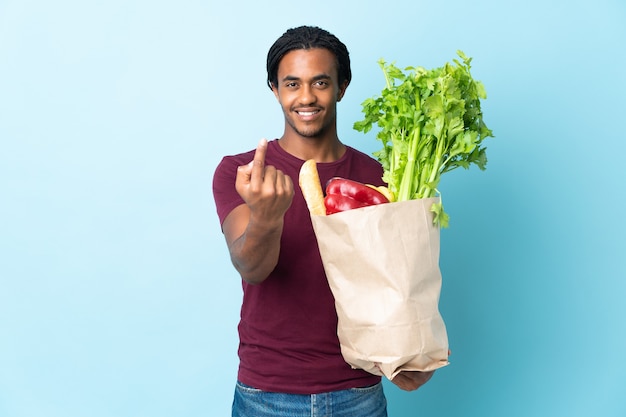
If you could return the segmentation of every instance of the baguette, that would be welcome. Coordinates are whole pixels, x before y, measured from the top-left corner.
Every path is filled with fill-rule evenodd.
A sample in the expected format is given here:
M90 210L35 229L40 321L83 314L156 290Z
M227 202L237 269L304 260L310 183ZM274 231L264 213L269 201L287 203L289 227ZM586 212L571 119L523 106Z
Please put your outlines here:
M311 215L326 215L326 209L324 203L324 196L315 160L311 159L305 161L300 170L299 177L299 184Z

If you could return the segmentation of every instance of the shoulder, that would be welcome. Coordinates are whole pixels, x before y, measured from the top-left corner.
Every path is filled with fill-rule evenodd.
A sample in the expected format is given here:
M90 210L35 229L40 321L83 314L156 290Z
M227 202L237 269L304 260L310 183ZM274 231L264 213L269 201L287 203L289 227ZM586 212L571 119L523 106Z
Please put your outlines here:
M376 185L385 185L382 181L383 172L383 168L379 161L374 158L373 157L351 147L347 146L345 158L343 162L347 170L341 176L365 183Z
M216 173L232 169L234 166L235 170L239 166L244 165L250 162L254 156L254 150L248 151L236 154L224 156L218 165L216 169Z
M246 164L250 162L254 155L254 150L232 155L224 156L217 166L214 173L212 183L212 187L214 199L220 223L222 223L230 212L238 206L244 203L236 190L235 185L238 167Z
M347 150L346 152L347 156L350 160L352 165L358 169L363 170L377 172L375 173L382 172L383 168L380 162L371 156L360 151L354 148L347 146Z
M346 153L349 158L356 162L372 166L373 167L381 167L380 162L379 162L371 156L350 146L346 145Z

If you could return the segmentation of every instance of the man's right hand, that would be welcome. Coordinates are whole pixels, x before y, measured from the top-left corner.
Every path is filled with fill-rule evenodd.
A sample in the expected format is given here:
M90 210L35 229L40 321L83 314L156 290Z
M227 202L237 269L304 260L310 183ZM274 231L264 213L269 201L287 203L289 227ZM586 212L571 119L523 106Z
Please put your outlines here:
M278 261L280 250L280 241L282 233L285 213L292 203L294 192L293 184L291 178L272 166L266 166L265 159L268 144L266 140L261 140L257 148L252 162L246 165L238 167L235 182L236 190L245 202L231 211L222 224L223 231L227 241L232 261L235 267L245 281L252 284L258 284L264 281L275 267Z
M235 186L237 191L249 208L251 217L258 220L271 223L277 221L282 222L284 214L291 204L294 193L294 187L291 178L273 166L266 166L265 160L268 144L266 140L262 138L257 147L253 161L246 165L238 167Z

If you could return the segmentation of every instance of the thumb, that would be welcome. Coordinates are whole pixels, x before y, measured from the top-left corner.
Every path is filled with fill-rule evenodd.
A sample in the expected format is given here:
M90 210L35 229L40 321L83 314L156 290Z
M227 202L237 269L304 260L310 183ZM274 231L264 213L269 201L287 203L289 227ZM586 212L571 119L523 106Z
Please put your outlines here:
M237 167L236 182L238 183L242 182L245 183L249 183L250 181L254 161L252 161L247 164L242 166Z

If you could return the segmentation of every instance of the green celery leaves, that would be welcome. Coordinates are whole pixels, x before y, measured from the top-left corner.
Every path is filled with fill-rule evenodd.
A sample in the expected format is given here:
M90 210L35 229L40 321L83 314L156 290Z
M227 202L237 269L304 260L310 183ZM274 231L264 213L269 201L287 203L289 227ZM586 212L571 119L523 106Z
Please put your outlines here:
M379 129L376 138L382 142L383 148L373 154L381 163L384 169L383 179L398 201L432 197L438 194L437 188L441 174L459 167L468 168L473 164L483 171L487 164L486 148L481 144L486 137L494 137L483 121L480 100L487 97L482 83L473 79L470 73L471 59L461 51L456 51L462 62L456 59L442 67L429 70L421 67L407 67L404 71L380 59L379 64L385 76L386 86L379 97L366 99L362 104L364 119L353 124L356 130L367 134L375 124ZM448 215L443 211L443 206L440 202L432 208L435 223L443 227L448 227Z

